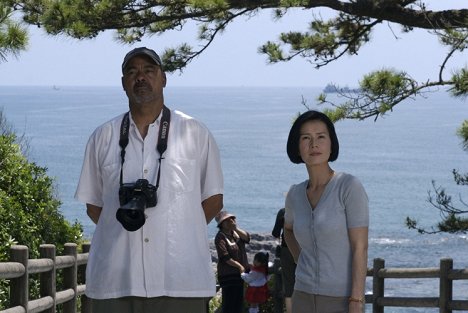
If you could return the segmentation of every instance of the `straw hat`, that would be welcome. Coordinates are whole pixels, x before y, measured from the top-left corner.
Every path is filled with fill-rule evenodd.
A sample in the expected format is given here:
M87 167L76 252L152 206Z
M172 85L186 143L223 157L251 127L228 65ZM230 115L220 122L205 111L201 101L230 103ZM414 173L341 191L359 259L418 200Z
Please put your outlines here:
M221 211L216 215L215 220L218 226L225 220L232 217L235 218L235 215L231 214L226 211Z

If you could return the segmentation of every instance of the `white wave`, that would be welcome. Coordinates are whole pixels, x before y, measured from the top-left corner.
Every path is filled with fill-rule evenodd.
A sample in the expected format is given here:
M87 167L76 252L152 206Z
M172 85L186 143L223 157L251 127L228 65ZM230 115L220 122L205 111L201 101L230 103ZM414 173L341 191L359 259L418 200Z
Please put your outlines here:
M368 241L373 244L384 245L391 245L402 244L410 242L410 239L402 238L389 238L383 237L381 238L372 238Z

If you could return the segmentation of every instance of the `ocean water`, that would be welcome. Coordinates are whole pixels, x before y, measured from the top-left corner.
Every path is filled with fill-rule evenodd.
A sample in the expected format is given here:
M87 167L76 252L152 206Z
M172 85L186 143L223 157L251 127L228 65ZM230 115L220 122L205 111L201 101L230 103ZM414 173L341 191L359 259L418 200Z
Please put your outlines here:
M456 204L460 207L459 196L468 201L468 190L454 184L451 169L458 169L463 173L468 171L468 153L463 151L456 130L464 119L468 119L468 101L451 98L447 93L439 91L415 100L409 100L397 106L393 112L375 121L340 121L335 125L340 142L340 157L330 165L336 170L348 172L358 177L364 185L369 196L371 223L370 228L369 267L374 258L384 258L388 267L438 267L441 257L454 259L454 268L468 268L468 236L451 234L421 235L405 227L404 222L407 215L415 218L424 226L434 225L439 220L439 212L427 202L428 191L432 190L432 180L452 195ZM224 88L166 87L166 105L198 118L210 128L220 147L225 181L225 209L236 214L241 227L251 232L270 233L274 223L277 210L284 205L284 197L290 185L305 180L307 175L304 165L293 165L287 157L285 150L287 136L294 116L306 109L301 103L303 98L311 108L316 108L314 101L321 88L260 88L240 87ZM18 134L25 134L30 143L29 158L48 169L49 175L56 178L58 196L62 202L61 211L69 221L79 220L84 226L85 235L90 238L95 228L86 215L84 205L75 201L73 197L80 172L85 145L90 134L98 125L127 110L127 102L124 92L118 87L0 87L0 107ZM405 296L438 296L438 281L430 279L414 280L386 280L386 295ZM456 281L454 293L458 300L468 299L468 283ZM438 312L437 309L387 308L385 312ZM212 222L209 226L210 237L214 237L217 228ZM366 289L372 290L370 282Z

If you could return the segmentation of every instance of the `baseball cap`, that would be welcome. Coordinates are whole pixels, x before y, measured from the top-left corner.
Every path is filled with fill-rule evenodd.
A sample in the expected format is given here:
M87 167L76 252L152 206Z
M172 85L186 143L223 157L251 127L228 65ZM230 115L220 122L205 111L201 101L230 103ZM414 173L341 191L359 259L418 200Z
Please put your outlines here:
M161 60L159 56L154 50L144 47L140 47L134 49L127 53L125 57L124 58L122 65L122 72L123 72L129 61L134 57L140 55L145 55L149 57L153 62L159 66L163 66Z

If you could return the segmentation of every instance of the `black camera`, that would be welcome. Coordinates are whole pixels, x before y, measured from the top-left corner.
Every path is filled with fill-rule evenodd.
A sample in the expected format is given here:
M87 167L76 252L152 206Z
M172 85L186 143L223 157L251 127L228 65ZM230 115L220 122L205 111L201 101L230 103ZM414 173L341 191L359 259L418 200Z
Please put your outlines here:
M127 231L136 231L144 225L145 221L145 214L144 212L146 208L156 206L157 202L157 198L156 187L152 185L145 179L139 179L134 183L122 184L119 189L119 195L120 207L115 214L117 219Z

